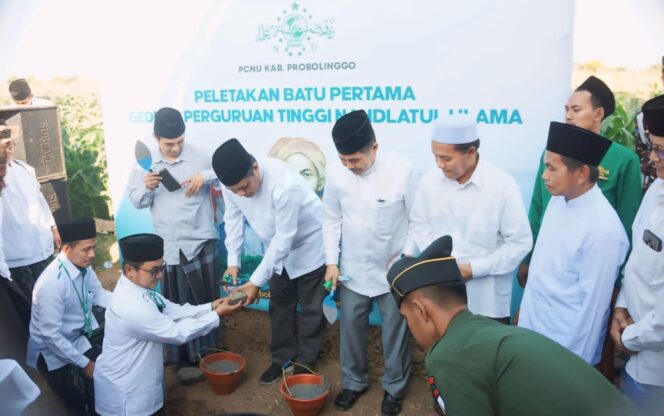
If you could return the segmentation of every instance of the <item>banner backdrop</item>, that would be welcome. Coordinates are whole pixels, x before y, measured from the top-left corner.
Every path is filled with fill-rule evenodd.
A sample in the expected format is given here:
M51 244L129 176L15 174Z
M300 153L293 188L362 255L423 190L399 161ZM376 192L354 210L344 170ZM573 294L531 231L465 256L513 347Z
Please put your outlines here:
M237 137L254 156L272 155L293 164L320 195L324 185L325 166L339 162L329 133L335 120L350 110L367 109L382 148L389 148L411 159L421 171L435 166L430 150L430 134L433 121L459 113L472 114L480 124L481 154L515 175L526 202L530 197L535 172L545 141L549 121L563 118L563 105L570 90L572 46L573 0L542 0L405 2L393 0L343 1L293 1L240 1L181 3L181 9L156 5L148 18L128 16L125 27L113 27L119 33L116 43L107 46L109 58L119 70L108 74L101 87L111 190L119 236L152 230L148 210L135 210L126 197L126 182L134 166L133 147L137 138L151 144L153 115L160 106L180 108L187 124L186 139L200 148L211 151L228 138ZM260 244L247 249L260 256Z

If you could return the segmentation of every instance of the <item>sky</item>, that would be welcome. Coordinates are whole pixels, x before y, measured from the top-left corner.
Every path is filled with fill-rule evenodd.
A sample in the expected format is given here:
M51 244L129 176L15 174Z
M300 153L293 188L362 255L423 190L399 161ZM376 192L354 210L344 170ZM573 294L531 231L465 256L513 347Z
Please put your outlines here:
M103 53L111 49L123 39L130 39L140 32L140 22L145 18L163 18L168 30L177 31L178 21L196 22L215 0L192 0L180 3L182 7L163 8L164 2L153 0L134 1L126 0L107 1L81 0L0 0L0 46L4 56L0 61L0 80L12 75L23 74L43 78L55 76L80 76L95 79L110 67ZM607 66L641 68L660 63L664 48L664 0L576 0L574 32L574 62L581 63L596 60ZM129 55L122 65L131 65L131 55ZM23 21L17 29L16 21ZM136 46L134 53L141 50Z

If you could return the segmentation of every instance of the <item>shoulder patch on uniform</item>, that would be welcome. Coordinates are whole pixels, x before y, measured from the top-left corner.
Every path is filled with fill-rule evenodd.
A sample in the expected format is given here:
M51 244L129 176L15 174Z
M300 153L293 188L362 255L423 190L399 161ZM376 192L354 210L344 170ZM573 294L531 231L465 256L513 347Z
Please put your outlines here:
M445 404L442 395L437 387L435 378L432 376L428 376L427 381L430 386L434 403L434 409L438 415L444 416L446 415L445 410Z

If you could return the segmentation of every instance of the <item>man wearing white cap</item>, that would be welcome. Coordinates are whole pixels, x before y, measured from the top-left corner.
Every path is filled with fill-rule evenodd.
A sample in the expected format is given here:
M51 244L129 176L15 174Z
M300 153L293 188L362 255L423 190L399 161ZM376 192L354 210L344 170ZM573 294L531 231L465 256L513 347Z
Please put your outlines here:
M455 242L453 255L457 258L462 277L467 282L468 306L473 313L490 317L505 323L509 322L513 272L532 247L532 236L519 188L513 178L501 169L480 157L478 150L480 142L476 121L466 116L453 116L435 125L432 138L432 149L438 169L442 170L443 175L436 169L425 174L420 183L410 215L409 239L404 250L404 255L416 255L442 235L449 234Z

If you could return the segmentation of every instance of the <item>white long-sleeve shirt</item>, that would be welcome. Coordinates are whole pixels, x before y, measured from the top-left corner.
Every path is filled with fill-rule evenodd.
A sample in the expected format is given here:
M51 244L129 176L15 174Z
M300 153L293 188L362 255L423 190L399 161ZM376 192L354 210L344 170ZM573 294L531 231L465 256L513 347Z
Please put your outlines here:
M362 175L357 175L338 163L328 169L323 199L324 213L323 225L326 260L327 265L340 263L340 273L351 276L351 280L342 282L345 286L357 293L370 297L378 296L390 291L386 278L387 270L399 257L406 242L406 236L408 229L408 215L412 205L417 186L417 176L410 162L395 154L385 150L379 150L373 166Z
M569 349L587 362L594 365L599 362L609 311L609 307L614 284L629 247L627 236L617 214L596 184L591 190L567 202L563 196L553 196L547 207L529 268L529 277L522 301L518 325L539 332Z
M620 294L615 306L627 309L635 323L626 327L622 335L623 343L628 349L639 352L630 358L625 369L637 382L651 385L664 386L664 250L657 252L644 243L644 231L649 230L664 242L664 181L657 179L650 187L644 197L632 227L633 236L632 240L633 248L626 266Z
M409 240L403 252L408 255L416 255L436 239L444 235L450 235L453 240L453 254L459 263L469 263L472 269L473 278L466 283L469 309L474 313L496 318L509 317L512 290L513 272L532 247L532 235L519 189L513 178L503 170L481 158L470 179L463 185L444 176L440 169L434 169L425 174L420 182L410 216Z
M6 186L3 190L1 200L3 207L1 232L2 236L4 253L7 264L11 268L27 266L44 260L54 253L53 234L51 228L55 226L55 222L47 202L40 190L40 185L36 178L34 169L22 161L14 160L8 165L5 180Z
M243 239L243 223L244 217L262 241L266 249L262 260L250 278L251 283L259 287L264 286L274 274L281 274L285 267L290 278L294 279L316 269L325 264L322 229L322 204L320 200L301 177L288 164L270 157L258 160L261 184L257 192L251 197L242 197L235 194L227 188L224 188L225 211L224 218L229 266L239 266Z
M94 373L96 411L103 416L147 416L153 414L163 406L163 344L173 344L180 345L190 340L204 335L219 326L220 319L217 313L212 310L211 303L196 306L175 304L143 287L137 285L122 275L118 281L110 304L105 315L105 330L102 353L97 360ZM165 305L161 313L153 299L155 295L160 297Z
M79 269L69 261L64 253L60 253L47 267L36 282L33 295L26 363L35 369L39 355L43 356L49 371L71 364L84 368L90 360L83 353L92 347L85 335L85 316L81 301L86 302L86 307L89 311L91 330L100 327L91 311L92 304L107 307L111 298L111 292L103 289L94 271L89 266L84 277Z
M128 183L128 195L133 205L138 209L149 208L156 234L164 239L164 261L171 266L180 264L179 250L190 260L199 254L207 240L218 239L218 233L214 221L210 185L217 185L217 179L211 167L211 156L203 154L186 142L182 152L175 162L166 161L156 145L150 148L153 160L153 171L157 172L165 167L180 184L196 173L202 173L205 181L198 193L189 197L185 197L186 186L170 193L161 183L154 191L147 191L143 180L147 172L137 165L133 171Z

